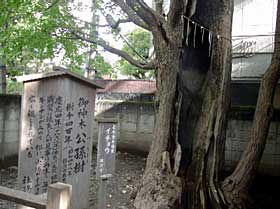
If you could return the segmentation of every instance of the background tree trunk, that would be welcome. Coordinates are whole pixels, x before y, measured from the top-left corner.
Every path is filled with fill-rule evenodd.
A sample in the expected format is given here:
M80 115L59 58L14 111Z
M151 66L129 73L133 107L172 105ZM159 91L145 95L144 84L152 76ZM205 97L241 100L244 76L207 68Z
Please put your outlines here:
M2 64L2 66L0 63L1 82L1 92L2 94L6 94L7 92L7 80L6 78L7 74L7 70L6 65Z
M232 208L244 208L247 200L248 194L250 187L255 175L261 159L265 146L270 124L273 114L273 105L274 93L278 82L280 77L280 5L278 1L277 13L277 17L276 24L274 51L271 63L267 70L263 76L260 86L258 99L257 103L252 127L249 138L249 141L241 157L237 166L232 174L224 180L223 185L223 189L227 200Z

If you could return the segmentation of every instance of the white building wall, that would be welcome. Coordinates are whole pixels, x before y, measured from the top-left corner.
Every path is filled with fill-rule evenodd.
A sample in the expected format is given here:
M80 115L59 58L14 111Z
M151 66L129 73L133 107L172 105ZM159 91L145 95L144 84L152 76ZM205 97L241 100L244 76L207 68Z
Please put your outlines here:
M268 66L271 59L271 55L273 51L273 47L276 18L277 0L235 0L234 12L233 19L233 28L232 32L233 46L233 70L232 77L260 77L264 72ZM259 62L263 63L257 67L254 63ZM258 55L262 54L263 57Z

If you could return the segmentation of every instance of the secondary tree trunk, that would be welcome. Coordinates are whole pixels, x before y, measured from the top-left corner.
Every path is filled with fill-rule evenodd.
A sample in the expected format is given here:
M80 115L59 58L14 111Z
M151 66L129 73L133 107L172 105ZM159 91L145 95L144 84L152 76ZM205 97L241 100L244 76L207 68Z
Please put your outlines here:
M255 112L254 119L252 127L249 138L249 141L234 172L223 182L223 188L226 198L232 209L235 208L244 208L247 200L248 192L255 175L261 159L265 146L270 124L273 114L273 105L274 93L278 82L280 77L280 5L278 1L276 26L275 37L275 47L271 63L269 67L263 76L260 87L258 99Z

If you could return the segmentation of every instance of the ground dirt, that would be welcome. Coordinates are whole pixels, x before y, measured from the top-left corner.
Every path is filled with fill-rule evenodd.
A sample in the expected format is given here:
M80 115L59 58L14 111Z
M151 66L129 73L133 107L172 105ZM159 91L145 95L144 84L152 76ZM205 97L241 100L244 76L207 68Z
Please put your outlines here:
M124 152L117 152L116 159L116 168L115 173L113 178L109 181L107 191L107 209L133 209L133 201L135 197L136 191L138 184L141 179L144 170L146 158L142 155L137 155ZM0 170L0 185L10 188L17 189L17 174L18 170L16 166L13 166L6 169ZM98 183L95 175L96 159L96 151L93 154L91 178L90 199L90 208L97 209ZM0 200L0 209L12 209L16 208L15 204L7 201Z
M138 184L143 174L145 165L146 158L142 155L134 154L123 152L117 152L115 173L113 179L109 182L107 196L107 209L134 209L133 205L133 201L135 197ZM251 194L255 203L252 209L280 209L279 192L280 182L278 177L260 176L256 178L251 190ZM18 170L16 166L13 166L8 168L0 170L0 185L3 186L15 189L17 188L17 174ZM90 203L90 209L97 209L98 183L95 175L96 159L96 152L93 152L92 170L91 174ZM15 204L5 201L0 200L0 209L16 209Z

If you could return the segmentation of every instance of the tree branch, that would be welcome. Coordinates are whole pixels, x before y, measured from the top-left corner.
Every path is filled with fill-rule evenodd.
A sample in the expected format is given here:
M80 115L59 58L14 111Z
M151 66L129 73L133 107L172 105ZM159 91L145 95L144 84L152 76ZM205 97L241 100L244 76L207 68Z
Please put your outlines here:
M197 0L190 0L192 1L187 1L187 4L185 10L185 15L188 17L192 17L194 14L196 10Z
M80 23L84 23L86 25L93 27L110 27L110 25L108 24L101 25L97 24L94 24L90 22L86 21L76 17L72 17L75 18L73 19L79 22Z
M173 27L178 24L178 22L182 19L180 18L183 14L186 6L187 0L172 0L170 5L170 9L168 15L168 21L172 27Z
M74 37L83 41L84 41L98 45L102 47L107 51L109 52L117 55L128 61L129 63L137 67L147 70L151 70L155 69L156 65L154 60L152 60L149 62L144 63L137 60L132 57L127 53L121 50L115 48L111 46L102 39L97 39L93 40L84 36L86 34L81 35L77 32L71 31L71 34L75 36Z
M148 25L153 29L155 27L157 28L159 24L160 23L164 23L165 21L164 17L151 8L142 0L126 0L126 4L133 10L134 10L137 15Z
M73 17L75 20L81 23L85 23L83 24L93 27L99 27L97 28L105 27L109 27L107 28L112 27L108 24L101 25L97 24L94 24L90 22L86 21L76 17ZM132 22L134 22L130 19L129 18L125 19L121 19L117 21L118 25L121 24Z
M135 12L135 11L128 6L123 0L113 0L113 2L119 6L123 11L124 12L125 12L129 19L130 20L135 24L147 30L150 30L150 27L140 18L139 17Z
M132 9L133 9L138 16L150 27L152 32L154 36L160 36L163 42L161 42L167 44L169 41L167 34L166 36L165 24L166 26L166 21L163 15L160 14L151 8L142 0L126 0L126 4Z
M45 10L46 11L47 11L54 7L55 5L59 3L59 0L56 0L48 6Z
M153 5L155 9L155 11L162 15L163 15L164 10L163 12L163 6L164 0L155 0L154 3L154 5Z

